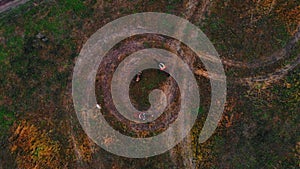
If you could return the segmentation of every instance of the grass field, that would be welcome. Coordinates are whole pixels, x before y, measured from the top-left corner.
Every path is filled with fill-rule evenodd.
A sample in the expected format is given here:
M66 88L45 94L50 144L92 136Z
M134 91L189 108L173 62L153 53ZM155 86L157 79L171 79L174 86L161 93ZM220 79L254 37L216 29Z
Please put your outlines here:
M188 8L185 0L173 0L165 1L157 0L139 1L88 0L42 1L34 0L4 13L0 13L0 153L0 168L140 168L187 168L185 160L189 158L185 153L185 149L192 149L191 157L198 168L300 168L300 137L299 133L300 91L300 69L299 65L289 72L281 79L270 83L258 82L251 85L240 85L230 81L230 79L256 76L260 74L265 75L290 64L300 53L299 41L289 52L290 56L274 64L249 70L234 68L224 65L228 80L228 93L226 107L218 127L213 136L206 142L202 144L196 143L209 107L209 102L199 109L200 115L190 134L191 144L184 141L169 151L161 155L145 159L130 159L116 156L101 149L86 136L77 119L72 100L72 73L76 59L83 45L90 36L101 27L119 17L134 13L148 11L163 12L181 16ZM203 0L197 5L195 13L189 20L200 28L214 44L222 59L229 59L245 62L259 62L284 47L297 31L300 15L300 2L279 0L274 2L267 0L255 1L214 0L200 19ZM138 84L133 83L131 88L132 100L137 103L139 108L144 109L150 106L147 96L150 91L160 86L167 79L166 75L152 70L144 73L143 80ZM151 47L146 37L143 46Z

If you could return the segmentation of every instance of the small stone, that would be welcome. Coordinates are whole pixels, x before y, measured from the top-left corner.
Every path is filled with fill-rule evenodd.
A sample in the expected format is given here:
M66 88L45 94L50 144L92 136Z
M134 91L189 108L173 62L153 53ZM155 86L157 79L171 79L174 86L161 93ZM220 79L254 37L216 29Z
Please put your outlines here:
M45 37L41 39L43 42L47 42L48 40L49 39Z
M45 38L45 35L41 34L43 33L38 33L36 36L36 38L41 39Z

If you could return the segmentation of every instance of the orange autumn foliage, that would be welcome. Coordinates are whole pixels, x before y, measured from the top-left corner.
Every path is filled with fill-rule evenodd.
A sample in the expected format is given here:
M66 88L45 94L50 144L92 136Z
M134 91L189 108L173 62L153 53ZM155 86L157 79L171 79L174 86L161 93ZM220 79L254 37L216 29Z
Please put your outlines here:
M59 168L60 160L60 156L59 152L60 148L58 142L52 140L45 131L41 131L35 126L24 120L14 126L14 130L9 140L10 142L10 150L16 157L16 162L19 168L43 169L46 168Z

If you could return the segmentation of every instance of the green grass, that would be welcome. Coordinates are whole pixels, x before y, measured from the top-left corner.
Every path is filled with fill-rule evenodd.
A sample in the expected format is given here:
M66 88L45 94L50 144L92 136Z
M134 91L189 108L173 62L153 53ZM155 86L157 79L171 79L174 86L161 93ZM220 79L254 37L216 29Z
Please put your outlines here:
M83 1L79 0L63 0L65 1L60 1L64 7L65 11L67 11L71 10L75 12L76 14L80 14L85 13L83 12L87 10L87 8L84 3Z
M7 134L7 133L9 129L12 125L15 119L14 113L7 111L5 108L1 107L0 110L0 137L1 137Z
M114 7L104 5L104 14L100 19L93 17L94 11L87 1L72 0L64 1L46 1L35 7L30 3L15 9L2 16L0 22L0 61L1 67L0 71L1 101L7 97L13 102L8 109L0 107L0 137L6 133L16 119L15 113L25 114L30 111L32 116L43 108L37 96L41 95L44 102L56 106L54 112L48 112L44 115L53 121L55 125L59 126L57 121L61 121L65 112L62 97L65 93L74 62L74 58L78 55L78 49L82 43L77 36L73 31L88 31L78 35L83 36L93 33L93 28L83 26L90 21L95 21L95 25L103 22L96 22L101 19L113 18L114 14L110 13ZM258 98L251 97L244 100L250 106L240 112L242 117L233 123L233 129L226 129L219 127L221 131L211 138L215 142L202 144L198 151L203 161L212 154L216 157L224 158L228 154L232 155L225 161L234 168L291 168L299 163L293 155L292 150L299 139L298 133L300 90L299 83L300 76L299 68L284 78L281 83L273 85L267 91L275 98L269 99L269 95ZM233 18L228 19L226 13L212 11L211 16L205 21L204 32L209 34L218 51L240 50L245 52L245 59L260 55L261 51L264 51L263 45L270 43L272 51L285 45L290 36L285 25L271 16L262 17L254 26L259 30L275 32L267 39L258 45L256 41L243 41L244 35L244 28L248 28L246 21L232 26L230 22ZM129 95L144 108L149 107L148 92L158 87L166 78L164 74L159 73L151 76L144 74L136 89L129 91L138 93ZM178 5L182 4L183 0L172 0L167 2L164 8L167 12L174 13ZM137 4L133 10L125 8L118 10L122 13L134 13L142 9ZM50 39L46 43L36 39L36 34L40 32ZM161 158L162 162L152 161L162 168L170 168L171 162L167 163ZM247 125L254 125L249 138L244 135ZM150 0L147 4L155 6L156 1ZM207 161L207 165L213 163L217 165L218 161ZM55 136L62 140L61 133L57 132ZM201 106L198 110L201 116L204 112ZM41 126L47 127L46 121L41 121ZM256 90L267 90L258 85ZM144 47L151 47L150 43L145 42ZM48 73L52 75L46 78L41 76ZM227 71L228 76L233 75L234 72ZM58 70L64 66L63 72ZM275 122L277 115L280 120ZM229 142L236 139L238 142ZM61 131L58 127L55 131ZM261 39L266 38L261 35ZM288 87L284 86L289 83ZM200 130L200 123L199 128L197 134ZM39 150L37 149L36 156Z
M262 56L269 56L275 51L285 46L288 41L291 37L285 24L275 15L261 15L256 21L251 21L250 17L246 17L242 19L242 15L250 16L250 14L247 10L243 11L239 10L241 9L239 5L243 3L226 2L232 5L224 6L225 1L219 1L217 6L215 8L217 9L212 9L210 16L205 19L201 24L204 32L214 44L218 52L222 55L227 58L238 60L247 61L247 62L252 61ZM231 20L235 20L238 24L234 24Z
M252 130L247 138L240 137L240 143L235 148L237 152L233 157L237 160L232 164L237 168L258 168L262 167L267 168L292 168L297 165L297 157L293 155L293 150L299 138L298 134L299 128L298 126L300 117L298 112L300 111L299 105L300 99L300 83L299 85L300 77L299 68L291 72L283 79L281 83L274 84L266 89L257 88L263 93L261 95L251 96L247 104L253 106L247 108L249 113L245 114L244 121L243 121L245 128L249 128L246 126L252 126ZM235 131L238 132L240 129L243 134L242 127L236 127ZM247 158L243 159L243 157L249 157Z

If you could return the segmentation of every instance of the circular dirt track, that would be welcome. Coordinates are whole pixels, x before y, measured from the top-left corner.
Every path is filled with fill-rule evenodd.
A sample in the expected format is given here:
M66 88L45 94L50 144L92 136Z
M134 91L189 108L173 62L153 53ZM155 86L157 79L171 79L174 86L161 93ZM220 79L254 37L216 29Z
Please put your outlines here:
M103 60L99 67L96 79L96 94L98 103L104 108L104 116L109 119L108 122L117 129L121 130L125 129L124 134L130 133L134 136L141 136L145 137L155 135L166 130L169 124L172 124L177 118L180 108L180 90L175 80L166 73L157 69L149 69L142 72L141 80L137 82L133 79L130 85L130 98L133 105L140 111L147 110L150 105L148 101L148 96L151 91L155 89L160 89L166 94L168 104L163 114L152 122L146 123L137 123L128 120L119 113L114 105L111 94L111 83L114 72L120 63L129 55L137 51L148 48L163 48L176 54L187 63L188 63L189 67L195 70L199 67L204 68L204 67L194 53L181 43L182 49L179 54L176 47L178 42L164 36L149 34L140 36L132 37L123 41L116 47L109 51L109 52ZM210 84L206 83L202 83L202 86L206 88ZM117 126L118 122L122 123L121 128Z

